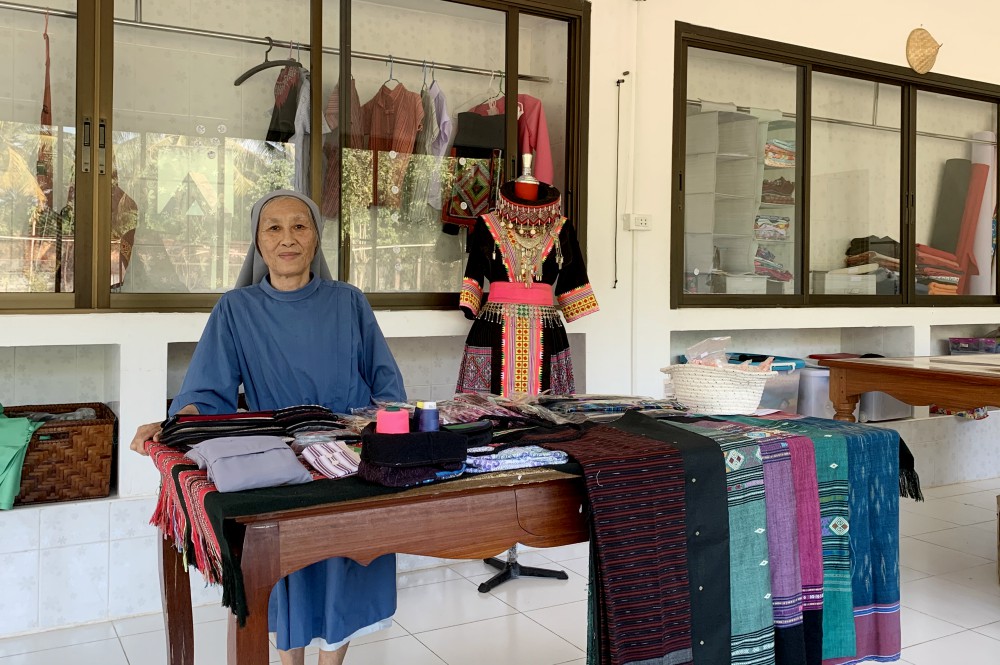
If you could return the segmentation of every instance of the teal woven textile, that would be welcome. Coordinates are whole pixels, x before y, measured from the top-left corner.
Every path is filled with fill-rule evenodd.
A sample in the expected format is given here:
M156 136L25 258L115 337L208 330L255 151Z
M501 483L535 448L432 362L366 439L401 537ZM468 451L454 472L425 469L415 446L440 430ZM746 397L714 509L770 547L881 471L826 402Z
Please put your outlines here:
M694 423L671 419L671 423L709 437L718 443L726 462L726 476L729 519L731 634L731 665L773 665L775 661L774 626L767 535L767 519L764 485L764 471L760 449L760 440L739 429L746 429L735 423L704 421Z

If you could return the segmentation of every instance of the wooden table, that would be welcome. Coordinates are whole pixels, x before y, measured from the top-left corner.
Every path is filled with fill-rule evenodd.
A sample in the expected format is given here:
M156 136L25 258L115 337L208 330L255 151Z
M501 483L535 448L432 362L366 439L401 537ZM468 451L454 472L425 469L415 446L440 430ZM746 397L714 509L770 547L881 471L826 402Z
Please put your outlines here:
M830 368L830 397L836 412L835 419L854 422L853 413L862 392L881 391L911 405L935 404L948 409L963 410L984 406L1000 406L1000 355L977 354L969 355L926 357L849 359L821 359L820 364Z
M386 553L403 553L452 558L481 558L494 555L518 543L544 548L585 541L588 537L586 517L583 513L585 494L582 478L546 469L530 469L488 477L472 477L391 495L302 509L255 515L237 520L247 526L241 561L249 613L246 625L240 629L234 615L229 615L228 640L228 665L268 665L267 604L272 587L282 577L305 566L333 556L345 556L366 564ZM169 665L194 665L193 626L189 581L181 557L169 539L164 539L159 555Z

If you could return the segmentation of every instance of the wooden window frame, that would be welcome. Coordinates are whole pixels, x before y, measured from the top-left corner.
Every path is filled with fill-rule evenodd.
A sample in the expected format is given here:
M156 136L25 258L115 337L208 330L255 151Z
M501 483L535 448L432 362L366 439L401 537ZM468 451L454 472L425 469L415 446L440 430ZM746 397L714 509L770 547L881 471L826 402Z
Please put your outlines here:
M75 179L75 224L74 293L0 293L0 313L72 313L134 311L182 312L211 310L220 294L140 293L113 293L107 276L110 272L110 225L94 221L109 218L101 212L111 209L111 171L83 173L80 167L83 156L82 140L78 140ZM575 222L583 247L586 241L586 177L588 146L590 25L590 3L585 0L445 0L454 3L505 12L507 18L505 70L517 71L519 17L524 14L566 21L569 31L566 134L566 191L564 195L565 214ZM80 1L77 10L77 127L82 127L86 116L95 128L102 119L107 137L113 134L114 0ZM365 294L375 309L457 309L459 293L373 293ZM310 0L310 70L314 80L322 80L324 35L323 24L323 0ZM339 49L340 80L349 80L351 59L351 0L340 0L340 19ZM322 194L322 133L310 134L311 191ZM320 126L325 105L321 85L311 87L311 125ZM341 233L340 266L331 266L343 281L349 274L348 236ZM515 114L507 114L507 155L517 155L517 120ZM341 146L345 144L347 105L341 105ZM517 77L510 77L506 94L517 95ZM91 162L96 165L96 145L91 145ZM108 161L113 147L108 144Z
M674 119L671 189L670 304L672 309L695 307L826 307L975 306L996 305L1000 300L1000 293L989 296L970 295L939 297L915 294L914 274L915 256L914 235L916 196L916 97L918 90L993 103L1000 109L1000 85L932 73L921 75L908 68L679 22L675 27ZM788 295L684 294L684 217L685 211L684 190L688 53L691 48L715 51L796 66L799 70L797 90L797 183L796 221L800 230L796 247L800 293ZM808 281L809 269L810 181L812 72L899 86L901 90L900 170L900 242L907 260L900 275L902 292L899 296L860 296L811 294ZM999 180L996 200L1000 202L1000 184ZM993 128L1000 140L1000 127ZM996 269L1000 276L1000 261Z

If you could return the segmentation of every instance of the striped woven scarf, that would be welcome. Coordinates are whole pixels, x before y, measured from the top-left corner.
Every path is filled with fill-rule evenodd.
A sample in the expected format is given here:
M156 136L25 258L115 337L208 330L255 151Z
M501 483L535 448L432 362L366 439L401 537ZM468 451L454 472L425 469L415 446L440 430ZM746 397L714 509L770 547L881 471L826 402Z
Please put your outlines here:
M835 432L845 435L849 462L850 545L854 556L852 563L853 614L856 642L852 656L832 660L826 665L847 665L870 660L881 661L898 661L901 649L899 570L899 435L894 430L844 422L805 418L801 422L815 431L822 428L824 438Z
M775 661L774 626L771 592L763 466L759 439L751 436L736 424L713 420L690 422L679 419L670 422L713 439L719 444L726 463L729 514L730 556L731 664L736 665L773 665Z
M681 453L663 442L597 425L577 440L561 443L546 443L544 447L565 451L583 466L592 516L595 576L598 588L593 591L604 602L599 623L598 654L589 653L589 660L606 665L641 663L645 665L676 665L692 661L690 603L687 568L684 471Z
M824 659L842 657L853 654L855 649L855 637L853 617L853 598L851 584L851 549L848 531L850 516L848 502L849 483L847 445L844 436L807 426L804 420L767 420L765 426L810 437L814 445L820 510L823 557L823 636L822 655ZM748 427L760 426L762 421L753 418L733 417L731 421L744 423Z

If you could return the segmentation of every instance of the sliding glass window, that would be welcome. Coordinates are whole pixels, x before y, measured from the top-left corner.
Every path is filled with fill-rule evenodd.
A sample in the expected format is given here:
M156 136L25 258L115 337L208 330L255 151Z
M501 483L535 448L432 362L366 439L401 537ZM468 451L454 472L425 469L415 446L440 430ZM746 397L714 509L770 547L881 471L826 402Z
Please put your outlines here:
M303 150L309 108L308 81L310 10L309 0L293 0L281 3L247 0L236 14L229 5L209 2L194 4L147 0L134 6L143 12L137 16L131 2L116 14L115 38L112 185L110 218L111 289L118 293L218 293L232 288L250 244L250 209L263 194L281 188L301 190L309 168ZM272 35L273 49L258 35ZM244 72L257 71L242 81Z
M930 73L920 75L908 68L680 23L676 26L677 82L675 97L672 193L671 306L988 305L1000 302L996 284L997 130L1000 119L1000 86Z
M995 238L996 148L997 104L920 90L917 95L915 269L914 287L917 297L967 295L991 296L996 294Z
M798 222L796 214L799 164L797 158L797 67L770 61L693 48L688 51L687 72L684 201L684 253L683 290L685 294L780 295L797 293L800 282L797 263Z
M75 288L75 182L77 90L76 69L77 38L76 3L72 2L23 5L24 11L0 8L0 83L0 293L72 293Z
M900 274L908 259L901 247L902 240L900 206L901 86L814 72L812 79L812 106L810 156L810 293L818 295L864 295L901 296Z
M370 2L355 0L351 5L353 31L352 40L351 124L343 151L343 189L341 202L349 248L349 280L367 293L406 292L458 292L465 266L465 236L478 217L487 211L504 176L506 141L505 13L438 0L385 0Z

